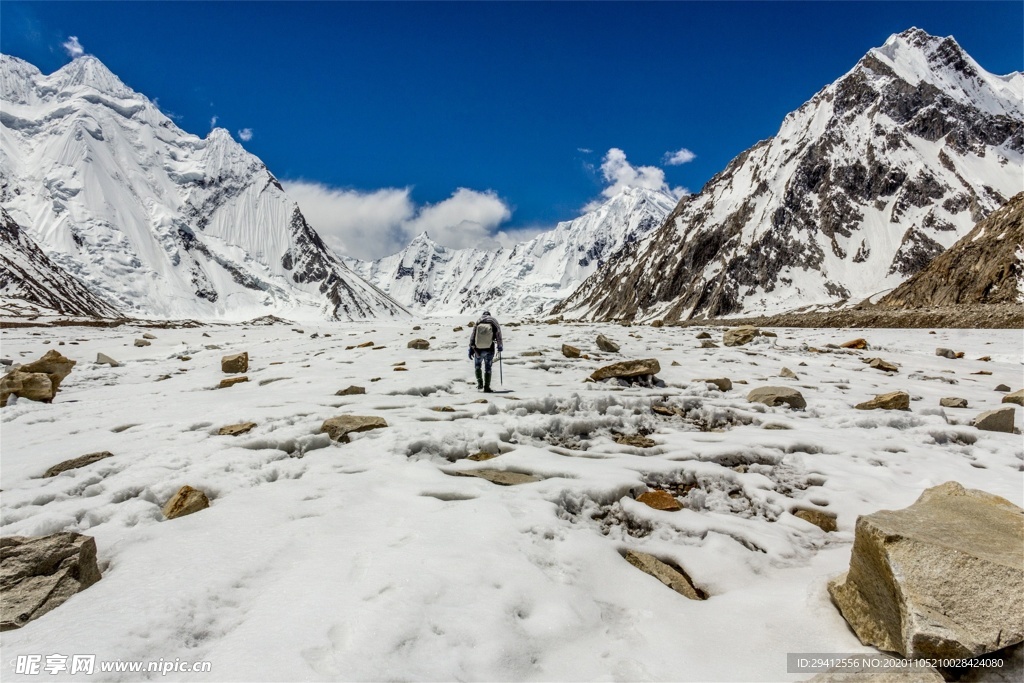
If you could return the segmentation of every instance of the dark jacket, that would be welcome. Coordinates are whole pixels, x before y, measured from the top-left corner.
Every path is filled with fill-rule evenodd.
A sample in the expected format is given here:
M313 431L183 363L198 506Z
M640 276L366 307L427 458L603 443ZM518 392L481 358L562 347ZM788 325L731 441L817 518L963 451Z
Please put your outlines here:
M501 330L500 326L497 320L491 316L483 316L475 325L490 324L494 330L493 341L489 348L493 354L496 345L500 351L503 346ZM476 333L476 326L471 330L469 342L470 351L476 351L474 343Z

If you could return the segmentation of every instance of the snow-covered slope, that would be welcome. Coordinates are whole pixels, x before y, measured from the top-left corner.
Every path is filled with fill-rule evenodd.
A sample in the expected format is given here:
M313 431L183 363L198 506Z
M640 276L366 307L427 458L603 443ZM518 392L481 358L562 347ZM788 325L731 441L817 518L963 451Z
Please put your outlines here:
M661 229L593 275L559 310L574 315L594 317L664 317L670 320L743 313L774 313L809 305L858 300L892 288L923 267L1024 186L1024 75L995 76L985 71L951 38L937 38L911 28L869 52L853 69L785 119L777 135L740 154L697 195L684 198Z
M53 261L122 313L143 317L242 319L273 313L295 318L369 318L403 313L401 306L351 272L323 243L262 162L239 146L225 129L214 129L205 140L181 130L146 98L127 87L94 56L82 56L47 77L21 59L0 55L0 203Z
M450 249L433 242L426 233L419 235L401 252L373 262L350 262L353 269L410 309L429 314L452 314L477 311L487 306L501 316L542 315L570 294L603 263L626 245L641 239L659 226L672 209L676 200L664 193L638 188L627 188L596 209L574 220L560 223L556 228L510 248L489 251L477 249Z

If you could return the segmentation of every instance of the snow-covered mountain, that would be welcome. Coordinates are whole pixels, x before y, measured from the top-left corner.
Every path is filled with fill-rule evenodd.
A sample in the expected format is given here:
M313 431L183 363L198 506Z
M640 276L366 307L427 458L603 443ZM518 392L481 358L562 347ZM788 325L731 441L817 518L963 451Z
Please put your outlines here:
M896 286L972 229L975 224L1024 187L1024 73L996 76L984 70L951 38L937 38L915 28L891 37L860 60L854 68L785 119L777 135L743 152L697 194L682 199L663 226L634 248L614 258L556 310L572 316L599 318L663 317L669 320L747 313L774 313L809 305L859 300Z
M204 139L182 131L145 97L128 88L95 57L83 55L47 77L25 61L3 54L0 63L0 204L58 267L85 285L96 297L126 315L163 318L244 319L272 313L294 318L362 319L405 313L401 306L350 271L323 243L265 165L235 142L226 130L216 128Z
M410 309L427 314L450 314L475 312L488 307L501 316L535 316L544 314L573 291L602 264L623 247L641 239L662 224L677 200L667 194L640 188L626 188L596 209L513 247L490 251L478 249L451 249L435 243L426 233L419 235L402 252L371 262L349 262L355 271Z

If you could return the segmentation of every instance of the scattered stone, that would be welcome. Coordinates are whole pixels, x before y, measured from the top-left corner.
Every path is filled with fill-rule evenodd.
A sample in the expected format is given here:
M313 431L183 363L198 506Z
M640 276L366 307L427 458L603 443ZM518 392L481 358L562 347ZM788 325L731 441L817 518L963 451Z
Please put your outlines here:
M103 353L98 353L96 361L97 364L104 364L108 365L112 367L120 367L121 363Z
M472 461L485 461L493 459L499 455L484 451L480 451L476 453L468 456L468 459Z
M41 373L26 373L19 369L9 373L0 380L0 406L6 406L11 395L30 400L48 403L52 401L56 392L48 375Z
M1007 392L1011 391L1011 387L1005 384L999 384L995 389L995 391L1002 392Z
M453 332L460 332L464 330L465 329L461 326L457 326L453 328Z
M370 348L375 346L375 343L373 341L369 341L355 346L354 348Z
M784 378L788 378L798 380L799 376L793 371L787 367L783 367L781 371L779 376Z
M837 518L835 514L817 510L800 509L793 512L794 516L818 527L826 532L833 532L837 530L837 526L836 522Z
M143 339L138 339L134 340L134 347L147 347L151 345L150 341Z
M1009 403L1024 406L1024 389L1021 389L1006 395L1002 398L1001 403Z
M655 404L657 405L652 405L651 409L653 413L669 417L676 416L677 412L670 407L665 405Z
M618 353L620 349L619 345L609 339L603 334L599 334L596 339L597 346L603 351L610 353Z
M723 344L728 347L744 345L748 343L761 334L758 328L751 326L742 326L733 328L726 330L723 335Z
M980 357L976 360L984 362L989 362L991 361L991 357L986 355L987 356L985 356Z
M0 632L18 628L56 608L77 593L93 585L101 579L101 573L97 565L97 551L95 538L72 532L61 532L41 537L12 536L0 538L0 591L4 595L0 605Z
M869 367L886 372L899 372L898 367L894 364L879 358L873 358L866 361Z
M954 481L926 490L912 506L901 510L882 510L858 518L849 572L827 586L833 601L863 644L909 657L940 658L972 658L1024 641L1024 556L1020 551L1024 530L1024 511L1009 501L982 491L966 489Z
M403 366L398 366L393 368L393 371L408 371L408 368Z
M671 511L678 511L683 509L682 504L671 494L668 491L658 489L645 492L637 496L636 500L656 510Z
M988 376L992 375L992 371L981 370L976 372L975 372L969 374L975 375L979 375Z
M638 434L631 435L615 434L613 437L614 441L619 444L639 448L650 448L658 445L655 441L645 436Z
M489 400L485 399L484 400L483 398L472 401L472 403L477 404L487 404Z
M454 408L450 406L442 406L440 407L432 407L431 410L438 412L443 412L448 413L455 412Z
M624 361L600 368L590 375L591 379L599 381L611 378L619 378L628 379L657 374L661 370L659 362L655 359L636 360Z
M862 338L858 338L853 340L845 342L840 345L840 348L863 350L868 348L868 344L866 340Z
M856 405L855 408L861 410L870 410L881 409L910 411L910 396L907 392L897 391L878 395L874 398L870 400Z
M457 476L478 477L502 486L508 486L536 482L542 479L533 475L503 470L481 469L475 470L468 470L449 473Z
M230 374L235 373L243 373L247 372L249 359L247 351L237 354L229 355L222 357L221 363L222 367L222 372Z
M770 331L759 331L760 336L763 336L769 338L777 338L777 333Z
M951 359L956 359L956 352L950 349L944 348L936 348L935 355Z
M537 357L542 356L542 351L533 350L531 351L526 351L521 353L520 356L525 357Z
M379 377L374 377L376 378L372 378L368 381L372 382L376 382L381 380L383 378Z
M154 335L150 333L144 333L141 338L148 340L153 340L158 338Z
M472 328L474 327L475 323L474 321L471 321L467 323L467 327ZM552 321L548 321L548 325L552 323ZM555 322L557 322L558 321L553 321Z
M425 350L429 349L430 345L429 341L425 339L415 339L408 342L407 347L412 349L421 350Z
M563 344L561 348L562 354L567 358L579 358L581 354L580 350L578 348L571 346L567 344Z
M699 340L710 339L713 337L708 333L709 332L703 331L699 333L698 333L695 338Z
M42 476L46 478L55 476L65 471L83 467L113 456L112 452L106 451L102 451L81 456L61 462L49 468Z
M781 387L765 386L756 388L750 391L747 396L747 401L761 403L773 407L785 404L794 409L802 409L806 407L806 401L800 392L794 389L787 387Z
M968 408L968 403L967 399L958 397L945 397L940 399L940 407L957 408Z
M670 365L674 367L677 367L682 365L677 361L673 360Z
M335 395L337 396L358 395L365 394L366 392L365 388L358 386L352 385L344 389L337 391Z
M375 416L342 415L325 420L320 429L320 433L327 433L332 440L347 444L350 440L348 434L389 427L387 423L383 418Z
M703 600L707 597L705 593L693 585L692 581L684 572L649 554L631 550L627 550L625 554L625 560L635 567L657 579L667 586L683 596L692 600Z
M422 329L421 326L417 325L413 327L412 326L412 331L419 331Z
M652 327L659 328L663 327L664 323L664 321L660 319L655 319L651 324Z
M218 435L236 436L244 434L250 431L257 426L257 423L251 422L244 422L223 427L218 430Z
M725 392L730 391L733 387L732 381L728 378L704 378L702 379L694 379L693 382L702 382L715 385L719 391Z
M222 389L224 388L228 388L236 384L244 382L248 382L248 376L241 376L239 377L227 378L223 380L219 383L218 388Z
M204 492L187 485L180 488L165 504L162 509L163 515L168 519L173 519L195 513L210 506L209 500Z
M980 413L972 422L973 426L980 430L1013 433L1014 429L1015 411L1014 407L1006 407Z
M956 359L960 359L964 357L965 356L965 352L961 351L959 351L955 353L955 357Z
M13 365L14 360L7 358L0 358L0 365L6 366L10 366Z
M720 348L717 344L712 341L706 339L702 341L700 348Z
M202 337L204 337L208 338L211 336L208 333L204 332L203 334L202 332Z

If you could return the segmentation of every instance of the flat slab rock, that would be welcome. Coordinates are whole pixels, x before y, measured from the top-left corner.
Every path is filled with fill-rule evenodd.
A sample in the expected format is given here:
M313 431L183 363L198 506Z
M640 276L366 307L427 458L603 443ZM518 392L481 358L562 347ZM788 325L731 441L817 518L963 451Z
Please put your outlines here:
M954 481L926 490L912 506L899 510L882 510L858 518L849 572L827 586L833 601L863 644L910 657L943 658L976 657L1024 641L1024 511L1009 501L982 491L967 489Z
M784 387L765 386L756 388L750 391L747 396L747 401L761 403L773 407L783 405L787 405L791 408L796 409L802 409L806 408L806 401L800 392L795 389Z
M113 457L113 453L106 451L102 451L81 456L61 462L49 468L43 475L44 478L52 477L68 470L80 468L110 457Z
M637 496L636 500L656 510L669 511L678 511L683 509L682 505L672 494L667 491L659 489L645 492Z
M881 409L910 411L910 396L907 392L899 391L876 395L874 399L855 405L855 408L861 410L870 410Z
M667 586L683 596L692 600L706 600L706 594L694 586L691 580L685 573L650 554L632 550L627 550L624 559L635 567L657 579Z
M448 473L454 476L475 477L484 479L498 485L509 486L541 481L541 478L533 475L505 470L483 469L477 469L452 472Z
M0 538L0 593L4 594L0 606L0 631L16 629L56 608L77 593L101 580L101 573L97 565L97 548L93 537L71 532L61 532L42 537L27 537L15 536Z
M619 362L600 368L591 374L591 379L598 381L613 378L631 378L657 374L661 369L659 362L655 359L639 359Z
M324 420L319 433L327 433L332 440L347 444L350 440L348 434L389 427L385 419L377 416L342 415Z
M218 431L218 435L238 436L247 433L257 426L257 423L251 422L240 423L221 427Z

